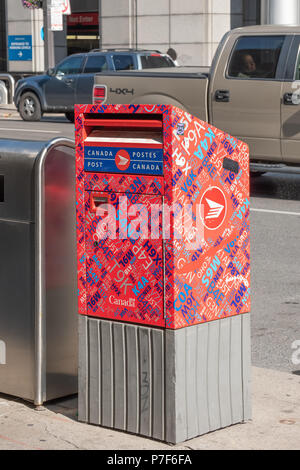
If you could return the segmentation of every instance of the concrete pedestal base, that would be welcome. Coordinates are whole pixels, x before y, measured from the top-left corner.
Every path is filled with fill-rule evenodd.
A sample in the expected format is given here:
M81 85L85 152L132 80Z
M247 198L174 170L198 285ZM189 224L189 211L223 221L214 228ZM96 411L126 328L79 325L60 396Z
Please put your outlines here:
M164 330L85 317L79 318L79 420L84 422L125 431L176 444L231 425L249 420L251 416L250 387L250 313L241 316L224 319L175 331Z

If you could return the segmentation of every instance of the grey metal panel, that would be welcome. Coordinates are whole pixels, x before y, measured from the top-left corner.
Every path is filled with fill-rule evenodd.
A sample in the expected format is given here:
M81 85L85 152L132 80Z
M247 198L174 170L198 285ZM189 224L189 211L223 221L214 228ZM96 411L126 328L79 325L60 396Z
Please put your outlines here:
M164 382L165 378L164 361L165 363L164 350L164 334L162 330L153 330L151 331L152 341L152 381L153 385L152 392L152 413L153 417L152 430L152 437L159 440L164 440L164 425L165 417L164 413L165 391Z
M89 401L90 405L89 410L89 422L97 425L101 424L101 364L100 351L101 347L99 327L99 321L91 319L89 321Z
M251 321L250 316L251 315L247 314L242 316L242 373L243 391L243 395L244 421L250 420L252 417L251 390Z
M209 324L202 324L201 328L197 328L197 340L196 361L196 377L198 408L197 406L198 416L198 431L199 435L201 435L209 432L210 428L209 426L208 403L209 396L208 395L208 336Z
M130 325L125 325L126 339L126 346L127 368L127 430L128 432L137 433L139 432L139 409L140 399L139 395L140 391L139 386L139 365L138 342L138 328Z
M89 422L89 355L88 344L89 340L88 327L88 318L80 315L78 319L78 339L79 347L80 355L79 353L78 376L78 419L83 422Z
M176 421L172 424L176 426L176 442L184 442L187 438L187 408L186 383L186 332L184 328L183 330L176 331L174 336L175 346L175 375L172 380L175 380L176 388L175 402L176 412ZM166 386L166 396L168 393L168 389Z
M101 342L102 346L101 359L101 366L102 378L101 376L102 392L101 396L102 398L102 425L106 427L113 427L114 423L113 421L114 413L114 372L113 349L113 342L112 327L113 323L108 321L101 321Z
M78 346L77 341L77 281L76 276L77 270L76 249L76 225L75 170L75 162L74 149L63 145L56 145L49 148L45 159L43 173L44 209L42 213L44 229L44 250L42 254L44 261L44 275L46 320L45 324L46 332L45 338L46 344L45 365L46 381L45 401L77 393Z
M176 435L176 425L173 424L176 423L176 382L175 377L176 377L175 348L175 332L171 330L167 330L164 334L165 350L165 440L170 443L177 442Z
M221 425L220 416L219 387L219 357L220 353L219 349L220 325L220 321L217 321L209 323L208 328L208 351L207 362L208 384L208 397L209 395L208 407L210 431L220 429Z
M197 435L198 435L198 411L199 401L197 396L196 377L196 368L197 346L197 328L186 328L185 331L186 354L185 375L186 402L187 414L187 439L189 439ZM189 396L195 397L195 400L190 400Z
M0 178L4 183L4 200L0 201L1 242L0 253L3 266L0 290L1 305L0 318L0 332L7 337L1 340L7 342L8 362L1 370L0 391L32 401L37 405L41 405L44 401L72 394L77 392L77 371L78 365L77 340L76 249L75 186L75 156L74 143L67 139L55 139L49 142L39 142L8 140L2 139L0 143Z
M225 319L176 331L162 330L101 320L88 320L100 322L101 330L102 351L101 357L107 373L102 375L102 388L106 387L106 394L100 396L102 410L109 410L105 426L122 428L126 430L175 444L244 420L251 414L251 404L249 399L250 353L250 327L249 314ZM94 362L89 359L91 375ZM92 327L86 334L92 335ZM111 420L114 414L116 421ZM94 346L90 351L97 350ZM92 411L91 402L89 406Z
M39 153L45 146L45 142L36 142L16 140L12 140L0 139L0 175L4 175L4 195L5 203L0 205L0 219L16 221L29 221L34 222L34 208L35 202L34 198L33 171L36 158Z
M6 364L0 366L0 392L19 396L30 401L34 400L35 369L34 364L34 314L35 310L34 295L34 225L29 223L5 222L0 220L0 258L1 262L0 277L0 340L4 341L6 346Z
M152 399L151 395L152 383L152 378L151 374L152 370L151 363L151 352L150 329L141 327L139 330L139 343L140 359L139 363L140 371L140 425L139 434L146 436L151 436L152 429Z
M242 320L241 316L231 318L230 355L231 360L230 369L230 385L231 393L232 415L232 424L238 423L242 421L243 417L243 399L242 376L242 359L241 355L242 337L241 338L242 333L241 324Z
M125 324L115 323L113 325L113 346L114 368L114 428L122 430L126 430L126 358L125 335Z
M223 428L231 425L232 421L231 404L230 381L230 364L231 360L230 355L230 327L232 320L231 318L225 319L219 322L220 331L219 348L219 392L220 414L221 427Z

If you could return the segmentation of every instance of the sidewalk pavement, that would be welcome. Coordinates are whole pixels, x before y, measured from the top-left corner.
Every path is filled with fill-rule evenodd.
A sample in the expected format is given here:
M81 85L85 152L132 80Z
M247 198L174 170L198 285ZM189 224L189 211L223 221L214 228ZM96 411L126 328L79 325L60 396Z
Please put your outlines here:
M0 119L16 120L22 121L22 119L14 104L1 105L0 103ZM62 119L66 122L70 122L64 117L64 113L46 113L43 118L52 118L61 120Z
M177 446L173 446L141 437L90 425L79 423L77 419L77 398L73 397L49 403L40 411L36 411L34 407L20 400L0 395L0 450L8 449L73 450L167 450L171 451L184 450L255 450L287 449L300 450L300 375L252 367L252 378L253 421L247 423L233 426L192 440Z
M9 104L5 105L0 105L0 119L5 118L19 118L20 120L20 116L14 104Z

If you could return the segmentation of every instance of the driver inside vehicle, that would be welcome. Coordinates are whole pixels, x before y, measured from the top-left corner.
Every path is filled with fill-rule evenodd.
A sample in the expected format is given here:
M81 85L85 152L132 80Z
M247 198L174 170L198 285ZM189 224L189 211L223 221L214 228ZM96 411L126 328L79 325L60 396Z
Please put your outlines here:
M256 64L251 54L245 54L241 56L241 62L240 72L238 73L238 77L243 78L249 78L255 76L255 74L257 70Z

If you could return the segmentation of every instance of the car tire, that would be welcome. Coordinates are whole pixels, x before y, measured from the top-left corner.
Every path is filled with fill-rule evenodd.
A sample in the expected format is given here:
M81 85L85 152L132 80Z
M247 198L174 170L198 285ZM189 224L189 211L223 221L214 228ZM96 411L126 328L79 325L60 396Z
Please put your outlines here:
M65 116L71 123L75 123L74 122L75 117L74 112L67 112L66 111Z
M26 92L21 96L19 106L19 113L23 120L26 121L40 121L42 114L41 105L39 100L35 93L31 92Z

